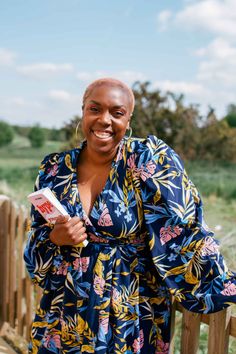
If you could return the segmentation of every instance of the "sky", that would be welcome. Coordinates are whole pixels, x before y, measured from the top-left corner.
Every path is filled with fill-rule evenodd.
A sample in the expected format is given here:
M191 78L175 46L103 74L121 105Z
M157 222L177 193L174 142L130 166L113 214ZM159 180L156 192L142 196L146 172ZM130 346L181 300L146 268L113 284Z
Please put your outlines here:
M158 89L163 93L170 90L176 94L184 93L186 104L199 104L200 113L206 114L209 106L214 107L218 118L222 118L226 114L227 104L236 103L236 0L121 0L117 1L99 0L0 0L0 120L4 120L12 124L25 125L39 124L46 127L61 127L76 115L81 113L81 99L86 86L94 80L101 77L116 77L131 86L137 80L150 82L150 89Z

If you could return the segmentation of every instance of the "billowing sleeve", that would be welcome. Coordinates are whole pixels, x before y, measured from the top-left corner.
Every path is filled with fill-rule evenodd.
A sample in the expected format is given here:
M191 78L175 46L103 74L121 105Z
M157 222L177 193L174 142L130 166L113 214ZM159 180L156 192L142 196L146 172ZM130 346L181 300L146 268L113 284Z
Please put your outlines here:
M219 251L219 244L204 222L202 204L201 199L197 190L185 172L183 165L178 155L162 141L153 136L149 136L145 143L146 147L140 155L137 167L140 173L140 184L143 206L146 227L148 232L148 242L153 263L158 273L172 295L187 309L194 312L205 313L216 312L236 302L236 274L228 270L223 258Z
M28 238L24 253L24 258L26 267L33 282L38 283L42 288L51 289L54 285L51 279L51 269L56 257L60 257L60 248L49 240L49 235L52 229L51 225L47 223L37 210L32 205L31 210L31 228L28 235ZM60 161L60 157L59 154L52 154L45 157L41 164L35 185L35 191L46 187L53 188L53 181L58 170Z

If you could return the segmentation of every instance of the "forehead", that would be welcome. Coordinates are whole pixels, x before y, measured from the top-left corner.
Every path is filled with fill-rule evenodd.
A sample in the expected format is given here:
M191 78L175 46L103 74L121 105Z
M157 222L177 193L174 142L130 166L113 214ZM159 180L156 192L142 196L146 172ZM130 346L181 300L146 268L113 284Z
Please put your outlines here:
M107 84L101 84L103 85L98 85L91 89L86 96L85 103L92 101L95 101L101 104L104 104L125 106L129 108L131 106L129 94L124 88L118 86Z

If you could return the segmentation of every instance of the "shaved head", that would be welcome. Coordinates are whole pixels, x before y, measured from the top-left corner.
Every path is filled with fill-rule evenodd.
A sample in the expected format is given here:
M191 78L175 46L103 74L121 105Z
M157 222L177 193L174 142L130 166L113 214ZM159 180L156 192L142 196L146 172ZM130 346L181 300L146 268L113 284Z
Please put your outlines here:
M133 92L126 84L119 80L111 78L102 78L94 81L87 87L83 96L83 107L84 105L86 100L95 88L97 88L100 86L108 86L115 87L119 88L126 93L129 98L130 106L130 113L132 114L134 108L135 100Z

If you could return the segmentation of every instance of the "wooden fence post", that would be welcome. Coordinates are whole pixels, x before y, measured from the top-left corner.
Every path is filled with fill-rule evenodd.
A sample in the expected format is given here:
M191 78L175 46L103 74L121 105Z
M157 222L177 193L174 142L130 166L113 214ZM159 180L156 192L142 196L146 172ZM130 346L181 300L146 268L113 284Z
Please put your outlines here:
M17 331L19 335L23 336L23 302L23 281L24 283L23 276L23 248L25 229L25 212L22 206L21 206L19 210L18 220L17 235L17 239L18 255L17 260L18 264L17 271Z
M171 328L170 345L169 352L170 354L174 354L175 340L175 328L176 312L176 302L173 297L172 299L171 316Z
M8 300L9 290L9 280L8 276L9 272L9 265L8 261L9 255L9 227L10 205L10 200L8 197L0 195L0 270L1 268L0 275L0 318L1 326L8 321L8 310L9 304Z
M229 308L210 315L209 324L208 347L208 354L227 354L228 352L229 335L230 327L230 323L231 309L229 306Z
M201 315L196 313L190 312L185 309L183 309L182 329L181 348L181 354L196 354L198 350L199 340L200 327L201 319Z

